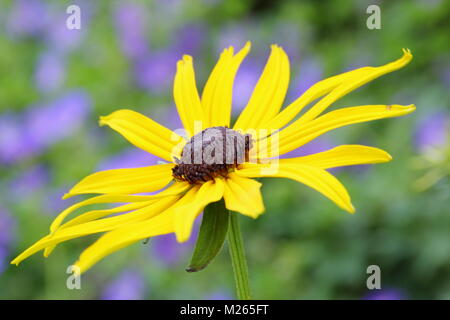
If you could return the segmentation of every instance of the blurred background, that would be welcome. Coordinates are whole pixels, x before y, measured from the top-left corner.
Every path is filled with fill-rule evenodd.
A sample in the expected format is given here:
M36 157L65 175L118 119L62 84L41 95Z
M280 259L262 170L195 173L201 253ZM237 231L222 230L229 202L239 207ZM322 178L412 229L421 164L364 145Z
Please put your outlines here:
M172 235L157 237L146 244L138 243L107 257L82 277L82 290L66 289L67 268L97 236L73 240L62 245L46 260L38 253L17 267L8 265L12 258L47 233L51 220L74 200L61 200L61 196L82 177L98 170L155 165L158 159L133 147L111 129L98 127L97 118L120 108L129 108L147 115L173 129L181 128L171 95L176 61L185 53L193 55L200 89L204 83L222 49L230 44L239 48L249 39L253 49L237 74L233 104L235 116L244 107L268 57L270 44L277 43L287 51L291 62L291 83L286 104L295 99L311 85L323 78L366 65L378 66L399 58L403 47L411 49L415 58L406 68L378 79L335 103L334 107L370 104L416 104L418 111L406 117L361 124L333 131L301 149L302 154L324 150L340 144L360 143L386 149L395 158L391 163L334 170L351 194L357 213L350 216L316 192L294 181L271 179L263 181L266 213L256 220L241 218L247 250L253 296L259 299L450 299L450 185L447 177L450 171L450 98L450 0L379 1L262 1L220 0L86 1L0 0L0 299L234 299L234 282L227 249L206 270L193 274L185 272L195 240L179 246ZM76 3L81 9L81 30L66 29L66 7ZM381 7L381 30L368 30L366 7L375 3ZM378 265L381 269L381 290L367 290L368 265Z

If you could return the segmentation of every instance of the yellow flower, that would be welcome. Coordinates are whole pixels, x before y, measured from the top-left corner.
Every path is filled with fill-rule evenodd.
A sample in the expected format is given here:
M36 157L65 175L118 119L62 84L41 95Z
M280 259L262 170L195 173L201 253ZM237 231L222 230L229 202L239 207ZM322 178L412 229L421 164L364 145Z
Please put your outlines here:
M76 204L63 211L51 224L50 233L15 258L11 263L16 264L42 249L47 257L58 243L75 238L96 233L106 233L82 253L76 265L82 273L105 256L140 240L163 234L175 233L179 242L185 242L190 236L194 220L208 204L223 199L227 209L255 218L265 210L260 190L261 184L250 178L263 177L283 177L298 181L318 191L346 211L353 213L354 209L346 189L327 169L340 166L386 162L392 159L390 155L380 149L358 145L343 145L324 152L290 159L278 159L277 155L282 155L302 146L320 135L333 129L360 122L405 115L414 111L415 105L368 105L344 108L322 114L326 109L338 99L377 77L401 68L412 60L410 50L404 50L400 59L380 67L364 67L328 78L315 84L289 105L282 109L290 77L289 59L281 47L273 44L267 63L246 107L232 127L230 126L233 82L238 68L250 49L249 42L236 55L232 46L224 50L210 76L200 97L197 90L192 58L186 55L178 63L174 83L174 97L178 112L186 132L186 137L181 136L140 114L130 110L120 110L100 119L100 124L109 126L121 134L134 145L169 162L142 168L107 170L89 175L71 189L64 198L82 194L100 194ZM225 155L233 148L232 162L224 164L189 163L187 159L205 151L212 142L200 141L200 146L195 147L195 138L204 134L215 137L211 141L225 141L222 133L231 133L236 139L235 144L225 143L228 148ZM77 209L89 204L120 203L114 208L86 212L66 222L66 217ZM147 196L136 194L161 190L158 194ZM312 106L298 118L299 112L314 102ZM245 156L245 161L237 161L237 155Z

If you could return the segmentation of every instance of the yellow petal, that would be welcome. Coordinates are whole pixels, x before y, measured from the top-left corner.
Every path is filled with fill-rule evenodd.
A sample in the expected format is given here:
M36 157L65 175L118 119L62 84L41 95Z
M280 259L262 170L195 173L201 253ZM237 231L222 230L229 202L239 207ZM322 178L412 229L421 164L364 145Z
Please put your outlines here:
M18 265L23 260L35 253L47 247L52 247L62 242L87 235L111 230L124 227L128 224L150 219L151 218L161 213L178 201L178 196L169 196L171 197L166 197L148 206L126 214L87 222L82 224L56 230L55 233L49 235L43 238L27 249L10 263Z
M307 143L317 137L327 132L337 128L352 124L386 118L402 116L412 112L416 109L414 105L405 106L397 105L369 105L365 106L361 106L344 108L329 112L321 116L314 120L302 125L295 122L275 135L279 140L279 150L271 150L269 154L266 150L260 150L261 155L270 154L269 158L284 154L297 148Z
M234 173L230 173L225 183L224 198L227 209L238 212L249 217L256 218L265 211L260 189L262 184L254 180L245 178Z
M79 268L81 274L84 272L101 259L114 252L141 240L148 238L173 232L173 211L169 210L151 219L144 221L127 225L107 233L101 237L93 244L85 250L84 250L79 259L74 265Z
M306 185L319 192L331 200L341 208L351 213L355 211L348 193L344 186L332 175L325 170L311 166L300 164L280 163L277 170L263 170L265 165L255 164L244 164L240 170L236 171L239 175L247 177L281 177L295 180Z
M219 201L222 198L224 190L224 184L221 178L216 178L218 179L208 181L204 183L197 189L191 189L183 198L183 203L181 203L171 210L174 210L174 228L178 242L184 242L188 240L190 236L194 222L196 218L208 203Z
M232 102L232 95L234 79L240 65L250 50L251 43L247 42L245 46L235 55L233 55L234 47L229 47L223 51L206 84L202 96L202 103L207 127L218 126L230 126L230 121Z
M121 134L131 143L140 148L148 152L168 161L172 161L173 156L177 156L178 155L173 153L177 150L177 146L183 142L183 138L161 125L147 117L139 113L129 110L118 110L107 116L100 117L100 125L107 125Z
M89 211L69 221L61 226L57 223L52 225L50 229L50 234L52 234L56 231L62 228L79 224L101 218L109 215L115 213L122 213L131 211L139 209L150 205L153 201L142 202L132 203L124 205L109 209L95 210ZM55 249L56 245L48 246L44 251L44 257L48 257L52 252Z
M283 49L275 45L272 45L272 51L261 76L246 107L239 117L234 126L235 129L241 129L245 131L247 129L255 129L259 128L261 124L273 118L279 111L285 98L290 78L289 60Z
M70 206L59 214L52 223L50 227L50 234L54 233L59 228L76 225L85 222L103 217L112 213L121 212L125 212L145 207L161 198L180 194L189 188L189 184L185 182L177 182L166 189L155 195L145 196L113 195L102 195L85 200ZM66 217L74 211L84 206L95 204L112 203L122 203L125 202L131 202L130 204L106 210L95 210L87 212L73 219L61 226L62 223ZM53 250L55 246L50 246L45 249L44 256L47 257Z
M143 196L118 195L116 194L106 195L102 195L85 200L75 204L69 207L60 213L54 220L50 227L50 232L54 232L62 223L67 216L74 211L84 206L95 204L114 203L121 203L128 202L140 204L141 203L146 203L153 202L160 198L173 195L177 195L185 191L189 186L189 184L185 182L177 182L155 195Z
M324 169L345 166L381 163L390 161L393 158L386 152L377 148L359 145L342 145L326 151L301 157L286 159L280 159L278 162L288 164L300 164L312 166Z
M269 119L263 126L267 129L279 129L283 127L296 117L299 112L306 106L318 98L328 94L301 117L297 121L300 123L305 123L315 118L329 106L339 98L369 82L383 75L399 69L408 64L412 59L412 53L408 50L404 48L402 57L395 61L379 67L365 67L350 71L321 81L313 85L302 95L272 119Z
M131 194L156 191L166 186L169 182L173 180L172 173L173 164L162 164L146 167L122 169L116 169L97 172L86 177L73 187L63 198L67 198L79 194L98 193Z
M182 60L178 61L177 66L177 71L174 80L174 99L181 120L189 136L196 134L204 128L205 121L196 83L194 68L191 56L184 55Z

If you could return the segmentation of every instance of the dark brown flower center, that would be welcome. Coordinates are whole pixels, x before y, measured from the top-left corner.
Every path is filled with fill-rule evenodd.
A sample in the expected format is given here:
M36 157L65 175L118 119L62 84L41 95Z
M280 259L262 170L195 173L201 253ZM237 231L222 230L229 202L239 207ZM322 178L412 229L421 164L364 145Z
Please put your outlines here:
M243 163L248 160L249 151L252 146L251 136L248 134L244 135L234 130L224 127L211 127L193 136L190 140L184 147L181 154L181 159L175 159L177 165L172 169L174 178L178 180L186 181L192 184L199 183L211 180L220 175L225 176L239 164Z

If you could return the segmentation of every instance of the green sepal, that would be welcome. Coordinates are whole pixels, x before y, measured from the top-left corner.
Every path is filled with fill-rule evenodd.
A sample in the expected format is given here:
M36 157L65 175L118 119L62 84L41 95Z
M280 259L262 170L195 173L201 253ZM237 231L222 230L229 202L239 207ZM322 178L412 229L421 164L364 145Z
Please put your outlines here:
M228 229L229 219L229 213L225 206L223 199L217 202L211 203L204 209L202 221L199 233L189 267L185 269L188 272L196 272L206 268L209 263L215 258L222 248L225 241Z

